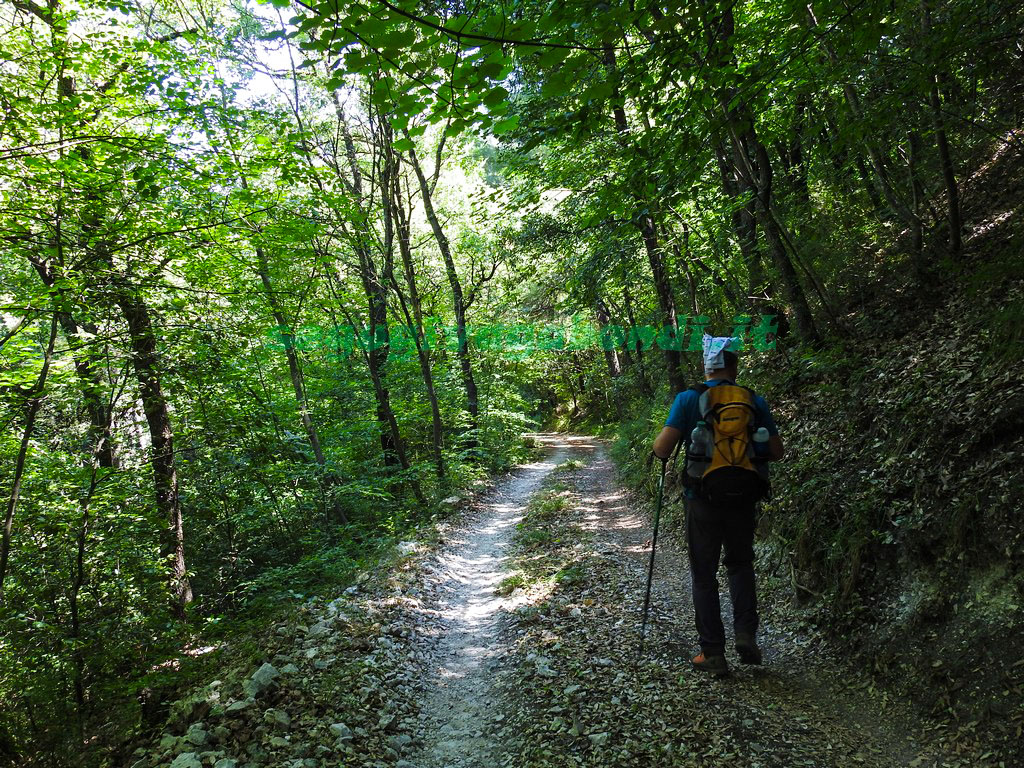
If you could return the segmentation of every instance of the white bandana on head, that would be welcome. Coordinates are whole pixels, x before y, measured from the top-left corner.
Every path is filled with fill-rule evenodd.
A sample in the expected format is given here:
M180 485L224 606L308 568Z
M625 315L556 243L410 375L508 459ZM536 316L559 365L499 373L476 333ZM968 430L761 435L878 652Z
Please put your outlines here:
M710 375L716 370L726 367L723 353L734 340L732 337L715 337L705 334L703 337L703 356L705 375Z

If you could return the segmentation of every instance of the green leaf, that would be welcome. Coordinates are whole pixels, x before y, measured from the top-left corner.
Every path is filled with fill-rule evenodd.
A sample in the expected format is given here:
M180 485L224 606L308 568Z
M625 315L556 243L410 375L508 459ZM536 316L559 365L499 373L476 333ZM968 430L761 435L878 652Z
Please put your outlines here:
M518 126L520 119L519 115L513 115L495 123L491 130L493 134L499 136L507 133L513 130Z
M402 49L411 47L416 41L415 33L411 30L407 29L398 29L383 34L380 38L384 47L392 49Z
M509 93L504 87L498 86L488 91L483 98L484 105L491 107L504 102L508 99Z

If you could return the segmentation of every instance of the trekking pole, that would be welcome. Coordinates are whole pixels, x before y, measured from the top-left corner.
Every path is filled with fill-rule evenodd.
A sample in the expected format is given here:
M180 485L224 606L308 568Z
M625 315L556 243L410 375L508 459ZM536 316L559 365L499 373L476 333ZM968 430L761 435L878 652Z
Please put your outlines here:
M661 468L654 519L652 542L646 586L639 651L639 655L643 655L647 621L648 621L650 599L655 559L655 554L663 495L664 484L668 459L664 457L661 461Z

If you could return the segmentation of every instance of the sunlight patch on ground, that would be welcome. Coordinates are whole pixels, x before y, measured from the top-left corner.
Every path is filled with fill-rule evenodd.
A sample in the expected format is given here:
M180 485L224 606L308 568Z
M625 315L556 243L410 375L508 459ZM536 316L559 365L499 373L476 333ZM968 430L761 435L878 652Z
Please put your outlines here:
M975 226L972 232L966 239L968 243L989 233L1013 217L1016 212L1015 210L1009 210L989 218Z

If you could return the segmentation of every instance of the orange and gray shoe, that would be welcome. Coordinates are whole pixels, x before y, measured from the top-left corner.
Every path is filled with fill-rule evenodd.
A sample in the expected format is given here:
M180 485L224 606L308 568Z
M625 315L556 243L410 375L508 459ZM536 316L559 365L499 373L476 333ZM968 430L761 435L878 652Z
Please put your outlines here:
M723 677L729 674L728 664L724 655L707 655L702 651L699 655L691 660L692 666L696 669L716 677Z
M736 632L736 650L742 664L759 665L762 663L762 652L755 639L753 634Z

